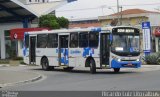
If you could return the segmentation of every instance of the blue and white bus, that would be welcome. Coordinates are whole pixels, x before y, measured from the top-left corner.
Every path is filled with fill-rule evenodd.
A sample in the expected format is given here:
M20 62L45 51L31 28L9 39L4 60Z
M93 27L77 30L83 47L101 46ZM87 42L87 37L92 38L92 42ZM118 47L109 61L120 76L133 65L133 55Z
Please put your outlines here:
M24 62L28 64L32 64L41 65L43 70L48 70L55 67L62 67L66 70L71 70L75 67L90 67L90 72L95 74L96 70L96 69L111 68L115 71L113 72L119 72L121 67L122 68L137 68L141 67L140 54L140 33L139 29L132 27L118 26L114 26L116 27L112 27L90 28L68 29L53 30L49 31L25 32L24 43L24 47L23 51L24 55Z

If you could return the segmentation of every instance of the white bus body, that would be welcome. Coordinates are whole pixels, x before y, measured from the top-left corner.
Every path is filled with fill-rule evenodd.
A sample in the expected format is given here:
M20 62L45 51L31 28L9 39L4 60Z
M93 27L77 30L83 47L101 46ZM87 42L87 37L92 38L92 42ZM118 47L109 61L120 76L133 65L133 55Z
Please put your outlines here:
M53 67L57 67L62 66L66 69L72 69L75 67L90 67L91 74L96 72L96 68L113 68L115 72L119 72L120 68L139 68L141 65L140 59L139 36L139 30L135 28L131 27L104 27L102 28L94 28L72 29L64 29L47 31L27 32L25 33L23 53L24 53L24 62L28 64L32 64L41 65L44 70L49 70L51 66ZM134 41L136 41L136 45L130 46L132 45ZM121 46L122 43L124 43L125 47Z

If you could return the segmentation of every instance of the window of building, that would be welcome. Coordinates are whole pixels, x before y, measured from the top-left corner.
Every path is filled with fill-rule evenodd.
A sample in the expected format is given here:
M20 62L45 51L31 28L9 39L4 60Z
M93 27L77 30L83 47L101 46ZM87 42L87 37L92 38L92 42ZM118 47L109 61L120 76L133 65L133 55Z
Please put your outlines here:
M88 39L88 35L89 37L88 32L81 32L83 33L79 33L79 47L88 47L88 41L89 43Z
M50 48L57 48L58 46L58 34L48 34L48 42L47 47Z
M70 36L70 47L73 48L79 47L78 46L78 33L71 33Z
M37 35L37 48L46 48L47 44L47 39L48 35L46 34L41 34Z
M89 35L89 47L98 47L99 35L99 33L97 32L90 32Z

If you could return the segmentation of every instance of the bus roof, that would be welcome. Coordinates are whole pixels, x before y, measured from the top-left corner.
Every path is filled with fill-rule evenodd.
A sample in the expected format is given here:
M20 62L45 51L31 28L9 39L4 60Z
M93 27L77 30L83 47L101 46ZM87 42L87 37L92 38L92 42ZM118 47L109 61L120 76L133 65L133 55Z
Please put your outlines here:
M36 31L26 32L24 33L36 35L37 34L54 33L67 33L82 32L90 32L91 31L95 32L108 31L106 32L111 33L113 28L122 27L130 27L135 28L137 27L127 26L111 26L107 27L94 27L84 28L80 28L66 29L62 29L48 30Z

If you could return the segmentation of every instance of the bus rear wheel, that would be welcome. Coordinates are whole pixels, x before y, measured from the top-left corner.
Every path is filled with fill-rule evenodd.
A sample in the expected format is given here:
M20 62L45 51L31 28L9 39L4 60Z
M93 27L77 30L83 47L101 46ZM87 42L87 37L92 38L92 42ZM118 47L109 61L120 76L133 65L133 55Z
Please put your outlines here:
M114 68L114 72L117 73L120 71L120 68Z
M90 73L92 74L96 73L96 65L94 60L92 58L90 61Z
M46 71L50 70L51 68L49 65L48 59L47 58L43 58L41 62L42 69Z

